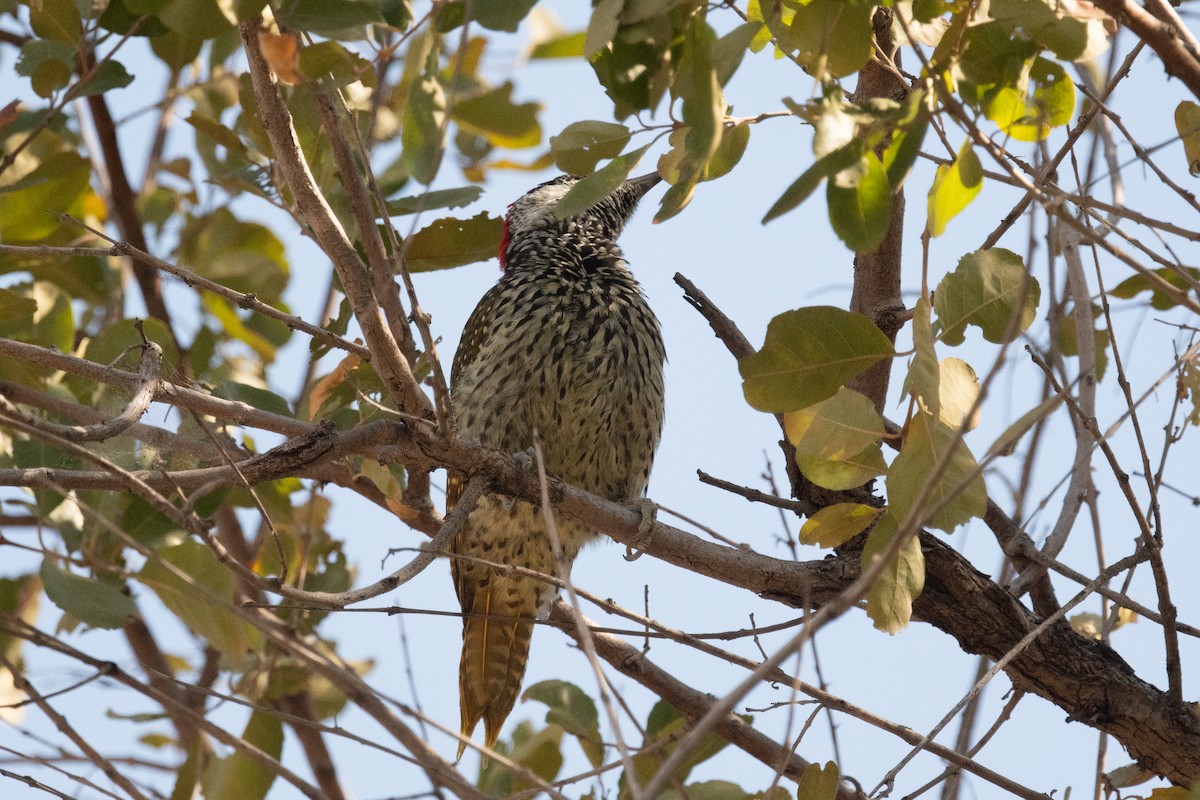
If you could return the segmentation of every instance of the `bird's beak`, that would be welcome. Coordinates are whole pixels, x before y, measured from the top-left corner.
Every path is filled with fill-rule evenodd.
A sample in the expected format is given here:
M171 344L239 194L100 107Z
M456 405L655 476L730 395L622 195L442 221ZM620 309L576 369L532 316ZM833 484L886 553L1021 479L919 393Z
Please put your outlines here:
M629 179L623 185L633 192L640 199L647 192L662 180L657 171L652 173Z

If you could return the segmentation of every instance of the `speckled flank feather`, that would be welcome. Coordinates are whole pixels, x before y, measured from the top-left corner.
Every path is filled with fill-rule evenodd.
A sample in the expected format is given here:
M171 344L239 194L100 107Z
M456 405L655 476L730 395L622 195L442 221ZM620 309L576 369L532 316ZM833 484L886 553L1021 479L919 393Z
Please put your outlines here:
M644 494L663 421L663 346L659 326L615 241L652 179L631 180L595 208L564 221L553 218L553 205L577 179L565 176L535 188L510 207L504 277L482 299L467 324L452 370L452 394L462 434L506 454L528 450L537 430L549 473L613 501L631 501ZM482 718L487 745L492 746L520 691L535 617L546 614L556 592L551 585L528 577L502 574L477 561L454 559L452 565L456 591L465 614L460 689L463 734L468 737ZM542 511L529 503L485 495L452 546L453 552L489 562L516 565L554 576L556 570ZM556 523L567 566L595 533L562 517Z

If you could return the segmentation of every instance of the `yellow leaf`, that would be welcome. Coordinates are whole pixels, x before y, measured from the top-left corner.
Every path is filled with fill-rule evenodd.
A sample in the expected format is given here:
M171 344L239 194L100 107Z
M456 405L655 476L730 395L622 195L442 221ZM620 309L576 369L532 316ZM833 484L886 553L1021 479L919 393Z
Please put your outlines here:
M846 459L860 453L886 435L882 420L871 401L859 392L841 387L834 396L812 406L784 414L784 426L789 440L796 448L798 454L808 457L832 460Z
M838 503L822 509L808 519L800 529L800 541L805 544L814 544L824 547L837 547L860 533L868 527L883 510L856 503Z
M913 602L923 590L925 574L925 562L918 535L910 537L893 559L889 561L867 592L867 612L877 629L894 634L906 627L911 618ZM862 568L866 569L887 550L894 537L899 534L899 522L894 514L888 512L883 515L869 536L862 555Z
M814 763L809 765L802 775L797 787L797 800L832 800L836 799L840 776L837 766L832 762L827 762L823 767Z
M859 453L848 458L834 460L809 457L797 455L796 460L797 465L806 478L815 484L824 488L841 491L859 487L871 479L887 472L888 468L878 444L872 444Z
M974 370L967 362L956 358L945 358L940 363L939 397L940 401L939 419L946 426L956 430L961 427L974 406L980 390L978 379ZM978 423L978 408L967 422L965 430L973 430Z

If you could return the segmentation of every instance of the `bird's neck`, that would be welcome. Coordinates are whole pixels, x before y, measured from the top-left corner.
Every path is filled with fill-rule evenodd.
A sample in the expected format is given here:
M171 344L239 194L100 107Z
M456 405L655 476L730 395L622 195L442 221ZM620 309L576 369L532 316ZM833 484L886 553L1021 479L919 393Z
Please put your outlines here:
M541 230L527 233L510 241L505 251L504 268L509 273L551 270L597 276L612 271L627 272L622 251L614 238L601 232L573 226L555 230Z

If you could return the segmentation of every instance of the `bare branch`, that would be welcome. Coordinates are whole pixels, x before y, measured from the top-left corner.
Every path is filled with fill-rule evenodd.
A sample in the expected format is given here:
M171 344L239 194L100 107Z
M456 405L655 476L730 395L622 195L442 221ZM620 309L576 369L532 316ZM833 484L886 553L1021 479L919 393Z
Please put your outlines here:
M52 423L24 413L4 397L4 388L0 385L0 412L17 419L32 427L71 442L93 442L106 440L124 432L140 420L148 408L152 399L158 392L161 380L162 351L158 344L146 341L142 346L142 356L137 375L138 383L133 396L119 415L103 422L85 426L69 426Z
M331 259L373 356L372 363L399 408L407 413L425 417L432 412L429 400L421 390L406 359L402 355L378 305L369 276L369 271L323 196L318 192L312 175L303 157L290 114L277 89L259 46L260 19L256 16L239 24L262 122L271 140L275 158L286 180L301 214L310 227L316 240Z
M1095 0L1095 5L1103 10L1146 42L1161 58L1165 71L1170 75L1180 79L1195 96L1200 98L1200 55L1196 51L1190 34L1182 35L1186 28L1170 8L1157 0L1149 0L1146 9L1129 0Z
M642 684L676 708L685 718L694 723L710 709L715 699L687 685L645 657L641 651L613 635L591 631L590 635L596 655L621 672ZM734 714L729 714L715 727L715 732L771 768L782 768L784 775L796 781L811 763L800 758L749 725ZM560 599L552 608L550 621L581 645L582 626L593 626L594 622L571 610ZM858 795L844 783L838 790L838 800L853 800Z

